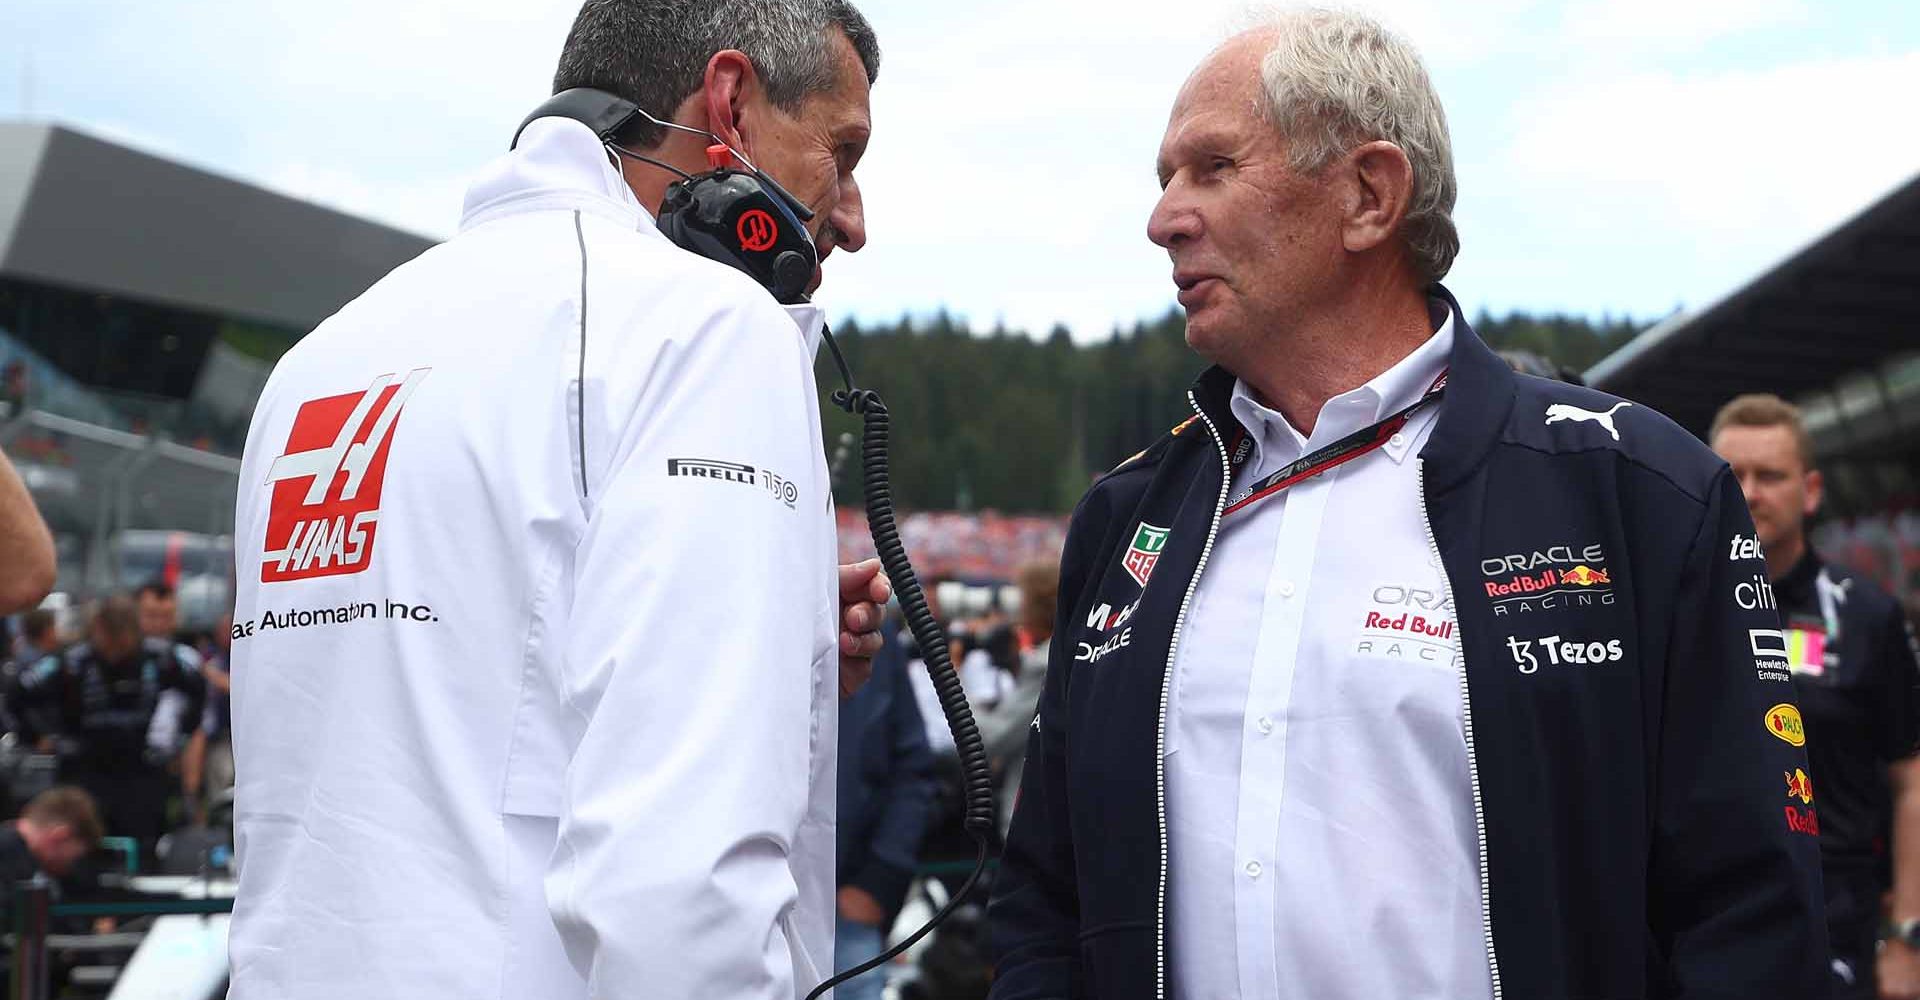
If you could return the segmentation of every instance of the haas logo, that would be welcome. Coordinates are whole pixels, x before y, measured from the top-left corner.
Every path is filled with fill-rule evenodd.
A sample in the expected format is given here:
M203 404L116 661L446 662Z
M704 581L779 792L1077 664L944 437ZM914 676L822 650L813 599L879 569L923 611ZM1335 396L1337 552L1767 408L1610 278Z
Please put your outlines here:
M1620 435L1614 422L1614 416L1620 409L1633 405L1630 401L1621 401L1605 412L1590 411L1567 404L1554 404L1547 407L1545 424L1550 425L1564 421L1591 421L1600 424L1612 437L1616 442L1620 440Z
M273 489L260 578L265 583L362 572L369 566L392 433L402 408L430 369L411 370L404 378L391 374L378 377L365 391L306 401L296 414L284 454L273 461L267 479Z

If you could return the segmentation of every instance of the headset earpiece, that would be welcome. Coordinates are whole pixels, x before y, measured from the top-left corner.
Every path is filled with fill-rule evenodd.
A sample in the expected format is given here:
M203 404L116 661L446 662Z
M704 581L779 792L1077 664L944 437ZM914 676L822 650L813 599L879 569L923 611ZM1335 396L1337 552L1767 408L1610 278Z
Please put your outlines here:
M613 151L661 166L682 176L668 187L656 217L657 227L679 247L743 271L769 290L781 304L806 302L806 291L818 263L817 251L803 220L812 218L811 210L758 170L733 169L734 152L722 142L709 150L712 171L692 176L621 148L621 132L640 122L656 120L635 105L612 94L589 88L575 88L556 94L524 119L514 136L514 145L527 126L540 117L564 117L586 124Z

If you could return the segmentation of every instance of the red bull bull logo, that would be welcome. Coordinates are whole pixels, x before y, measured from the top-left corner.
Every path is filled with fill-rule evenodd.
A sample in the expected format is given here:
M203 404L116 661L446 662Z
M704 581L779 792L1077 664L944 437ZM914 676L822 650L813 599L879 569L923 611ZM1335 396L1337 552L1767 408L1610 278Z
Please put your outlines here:
M1584 587L1606 584L1610 584L1610 576L1607 570L1596 570L1582 563L1569 570L1560 571L1560 581L1562 585L1576 585Z
M1787 786L1787 794L1790 799L1797 799L1804 805L1811 805L1814 799L1814 795L1809 777L1804 770L1796 768L1792 773L1784 773Z

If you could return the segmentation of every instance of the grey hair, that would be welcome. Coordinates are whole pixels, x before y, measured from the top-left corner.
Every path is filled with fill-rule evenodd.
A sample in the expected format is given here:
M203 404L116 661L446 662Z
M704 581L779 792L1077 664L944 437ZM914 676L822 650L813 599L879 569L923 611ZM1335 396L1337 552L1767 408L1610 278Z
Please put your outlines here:
M836 85L833 35L842 33L854 48L870 83L877 78L881 53L871 23L847 0L587 0L577 15L564 46L553 81L554 93L577 87L594 87L631 101L656 118L670 118L681 103L702 86L706 66L715 53L732 48L750 58L773 104L785 111L795 111L806 98ZM623 134L642 147L657 145L664 130L644 123Z
M1410 43L1366 14L1333 8L1303 7L1268 12L1256 22L1260 29L1277 32L1277 41L1261 62L1267 114L1288 141L1291 164L1296 171L1317 172L1357 144L1378 140L1392 142L1405 152L1412 166L1413 192L1403 226L1403 237L1416 267L1428 281L1438 281L1448 273L1461 245L1451 214L1458 192L1445 113L1421 59Z

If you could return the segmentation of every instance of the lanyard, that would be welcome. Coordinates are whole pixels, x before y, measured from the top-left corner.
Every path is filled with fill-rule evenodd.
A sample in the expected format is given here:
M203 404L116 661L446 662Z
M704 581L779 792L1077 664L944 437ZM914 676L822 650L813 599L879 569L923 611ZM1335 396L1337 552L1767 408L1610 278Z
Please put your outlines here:
M1440 397L1447 383L1447 373L1443 371L1422 397L1409 406L1372 425L1360 429L1287 465L1246 489L1225 508L1222 517L1233 514L1298 483L1361 457L1383 446L1404 427L1419 409ZM1251 454L1251 444L1243 427L1237 432L1231 455L1231 466L1236 472Z

